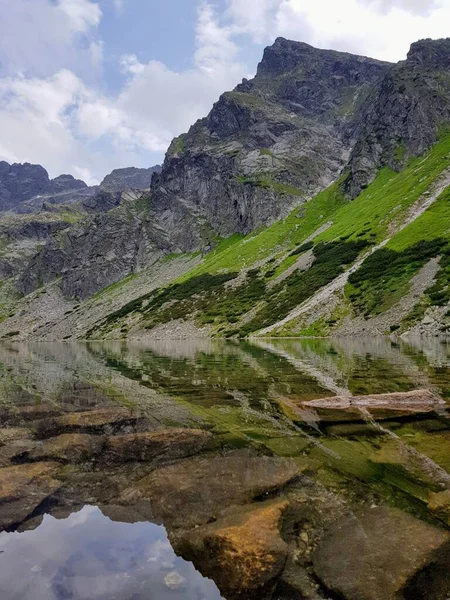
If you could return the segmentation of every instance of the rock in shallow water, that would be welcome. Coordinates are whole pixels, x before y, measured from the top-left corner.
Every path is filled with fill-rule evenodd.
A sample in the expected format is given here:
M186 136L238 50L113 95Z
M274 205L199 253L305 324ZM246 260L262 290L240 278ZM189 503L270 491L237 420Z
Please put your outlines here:
M214 579L219 588L228 600L240 598L260 598L263 591L269 591L275 579L281 572L286 561L288 549L287 545L280 536L280 521L289 502L278 500L239 508L234 507L225 512L217 522L199 528L183 536L175 542L175 546L185 559L192 560L201 571L203 575Z
M401 392L384 394L349 397L338 396L302 402L302 406L309 411L313 411L317 416L317 420L325 422L354 421L366 420L368 417L377 420L392 419L424 414L445 408L445 402L428 390L414 390L409 392Z
M173 465L156 470L122 494L121 502L132 503L146 498L151 501L155 517L161 519L169 529L188 528L203 524L218 517L225 508L234 505L242 505L250 502L254 499L278 490L295 478L298 474L298 468L294 460L275 457L259 456L247 451L233 451L226 455L199 457L180 461Z
M446 600L450 593L450 536L448 532L423 522L399 510L387 507L380 507L372 509L366 509L336 522L329 530L313 555L314 572L319 579L328 589L346 600ZM433 577L429 577L427 594L425 597L420 572L433 564Z

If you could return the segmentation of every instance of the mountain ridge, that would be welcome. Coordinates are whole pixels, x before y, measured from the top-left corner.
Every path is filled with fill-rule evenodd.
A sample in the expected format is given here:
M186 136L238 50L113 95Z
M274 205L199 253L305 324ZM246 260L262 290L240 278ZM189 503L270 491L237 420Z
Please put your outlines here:
M450 39L416 41L404 61L392 64L278 38L264 53L255 78L222 95L207 116L193 124L189 131L172 141L160 172L153 173L149 190L124 194L112 188L67 208L52 207L55 229L33 255L29 253L4 282L26 296L18 304L39 324L19 335L70 338L71 313L77 312L76 337L98 339L158 335L199 329L199 335L247 336L269 331L273 335L334 335L368 331L380 335L413 330L427 332L450 331L450 285L447 265L449 232L441 225L446 222L447 175L450 163ZM70 316L43 322L39 307L48 294L49 304L63 302ZM0 335L10 335L18 326L8 307ZM409 235L411 243L397 248L397 240ZM416 223L427 223L426 234L418 233ZM325 297L323 291L331 286L333 293ZM124 171L132 178L134 169Z

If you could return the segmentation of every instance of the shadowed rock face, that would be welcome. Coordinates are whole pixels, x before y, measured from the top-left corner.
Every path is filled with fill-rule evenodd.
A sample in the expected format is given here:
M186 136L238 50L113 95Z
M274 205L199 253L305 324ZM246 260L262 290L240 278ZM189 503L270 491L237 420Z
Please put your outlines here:
M169 231L175 246L183 250L193 250L208 241L204 225L205 220L216 234L227 235L238 231L246 233L262 225L266 225L288 213L292 206L308 198L328 185L337 177L347 161L351 146L344 133L357 116L357 107L390 66L375 60L332 51L319 50L305 44L279 38L272 47L266 49L255 78L238 85L234 91L223 94L206 118L197 122L187 133L174 141L168 151L161 174L152 180L152 205L154 217Z

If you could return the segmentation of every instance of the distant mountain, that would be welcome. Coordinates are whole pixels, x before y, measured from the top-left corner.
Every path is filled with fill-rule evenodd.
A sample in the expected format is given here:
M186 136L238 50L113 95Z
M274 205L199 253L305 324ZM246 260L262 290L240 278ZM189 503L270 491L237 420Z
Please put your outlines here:
M110 174L106 176L100 185L100 188L107 191L117 192L126 189L150 189L153 173L160 173L162 168L160 165L156 165L147 169L132 167L113 170Z
M154 172L158 173L162 170L159 165L146 169L140 169L133 167L115 170L107 176L99 186L89 186L83 181L68 174L61 175L51 180L44 166L27 163L21 164L16 163L11 165L3 161L0 164L0 211L10 211L20 213L33 213L42 209L45 204L69 204L91 198L99 191L119 192L125 189L131 189L144 190L150 188L151 179Z

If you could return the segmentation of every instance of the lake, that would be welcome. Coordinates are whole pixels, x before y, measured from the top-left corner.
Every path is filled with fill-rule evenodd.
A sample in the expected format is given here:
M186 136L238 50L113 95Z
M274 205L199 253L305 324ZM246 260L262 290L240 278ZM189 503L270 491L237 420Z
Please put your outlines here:
M450 343L436 338L392 341L386 338L339 339L265 339L242 342L202 340L96 343L17 344L4 342L0 346L0 598L29 600L96 599L162 599L313 598L385 600L391 598L447 600L450 588L450 422L446 411L450 392ZM396 394L353 405L348 397ZM339 405L319 400L336 396L343 397Z

